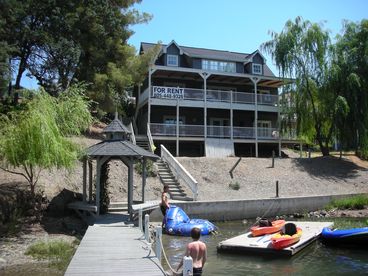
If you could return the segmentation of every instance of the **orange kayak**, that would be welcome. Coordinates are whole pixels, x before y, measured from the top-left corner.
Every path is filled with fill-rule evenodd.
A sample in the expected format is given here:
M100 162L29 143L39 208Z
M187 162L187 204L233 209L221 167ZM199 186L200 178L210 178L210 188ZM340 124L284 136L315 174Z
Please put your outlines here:
M272 222L272 226L265 226L261 227L259 226L255 226L251 227L251 230L252 236L260 236L262 235L275 233L281 230L285 223L285 220L277 220Z
M302 233L302 229L298 227L297 228L297 233L291 236L289 235L285 235L280 233L274 234L271 238L272 245L274 249L279 250L290 246L296 243L300 240Z

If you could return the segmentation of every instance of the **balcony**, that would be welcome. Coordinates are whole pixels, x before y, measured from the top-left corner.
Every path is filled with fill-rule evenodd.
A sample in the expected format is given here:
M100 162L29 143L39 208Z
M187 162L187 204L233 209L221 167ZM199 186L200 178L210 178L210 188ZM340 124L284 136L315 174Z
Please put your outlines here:
M204 101L204 93L204 89L186 88L164 87L152 86L151 98L156 99L165 99L170 100L177 99L187 101ZM238 104L255 104L255 94L250 92L232 91L207 90L206 99L209 102L229 103ZM266 105L274 107L278 105L278 95L258 94L257 97L257 105ZM141 94L139 102L140 104L148 98L148 89Z
M211 138L230 139L231 137L231 131L232 131L234 139L255 139L255 127L233 127L232 130L230 126L219 126L207 125L207 137ZM150 123L150 129L152 136L172 137L176 137L177 133L177 126L173 124L168 124ZM203 138L205 134L204 131L205 128L204 125L187 125L179 124L179 137L191 137L196 138L201 137ZM278 140L278 136L276 135L277 129L275 128L258 128L258 139L267 140Z

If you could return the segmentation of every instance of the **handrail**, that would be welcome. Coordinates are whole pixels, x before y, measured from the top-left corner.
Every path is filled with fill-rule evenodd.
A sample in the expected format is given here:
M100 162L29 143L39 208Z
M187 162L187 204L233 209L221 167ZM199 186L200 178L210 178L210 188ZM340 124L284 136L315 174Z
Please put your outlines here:
M147 124L147 135L149 143L149 145L151 152L154 152L154 145L150 129L150 126L148 122Z
M136 140L133 127L132 124L132 122L130 122L129 126L131 133L131 137L130 135L132 143L135 144L136 144Z
M172 156L170 152L161 144L161 159L168 164L174 176L179 180L179 179L183 181L191 190L193 194L193 198L195 202L197 200L198 192L198 183L184 167L180 164L176 158Z

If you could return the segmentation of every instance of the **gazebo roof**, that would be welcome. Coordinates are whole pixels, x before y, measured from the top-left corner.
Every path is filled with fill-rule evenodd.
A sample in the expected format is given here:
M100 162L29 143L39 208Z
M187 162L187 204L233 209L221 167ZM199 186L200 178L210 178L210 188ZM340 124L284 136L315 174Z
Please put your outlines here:
M155 160L160 158L158 156L126 140L106 140L91 146L87 150L87 156L92 157L110 156L113 157L134 157L137 159L144 157Z
M130 134L131 132L116 116L114 120L107 126L103 129L103 133L114 133L112 132L125 133Z

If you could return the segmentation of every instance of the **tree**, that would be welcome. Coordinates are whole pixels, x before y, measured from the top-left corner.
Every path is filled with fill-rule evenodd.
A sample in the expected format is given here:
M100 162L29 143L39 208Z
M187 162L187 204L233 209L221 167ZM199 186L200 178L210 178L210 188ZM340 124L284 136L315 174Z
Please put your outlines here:
M368 159L368 20L365 19L358 23L348 21L344 22L343 30L342 34L337 37L337 41L334 50L334 62L341 70L341 81L340 86L344 92L344 96L351 108L347 116L345 125L342 133L347 146L355 148L357 154L362 156Z
M68 1L40 0L5 0L0 2L0 16L5 26L0 33L0 41L5 41L14 48L11 55L12 63L16 68L15 89L19 89L23 74L28 70L29 74L37 79L39 83L48 93L55 95L69 87L71 83L78 81L89 83L88 94L94 101L99 102L101 107L107 110L111 107L112 95L109 91L113 90L123 98L126 90L130 88L136 79L137 62L132 61L141 57L135 57L135 49L126 43L133 32L129 29L132 24L146 23L152 17L145 13L140 13L132 8L133 4L141 2L141 0L91 1L72 0Z
M54 98L45 93L42 89L34 94L34 98L29 102L25 111L4 115L1 121L0 140L0 158L1 164L0 168L7 172L15 174L22 175L28 182L32 195L35 195L35 188L39 178L40 173L42 169L59 168L69 168L73 166L78 156L78 149L76 145L66 138L68 136L78 134L83 130L88 128L91 122L91 116L89 110L89 103L83 95L85 88L83 85L76 85L64 92L62 96L58 98Z
M324 156L329 154L329 145L332 139L335 129L337 114L341 109L335 107L341 103L339 99L341 92L340 90L330 89L332 84L335 80L336 74L336 68L331 67L330 52L330 39L327 31L324 31L321 25L308 21L304 21L299 16L293 21L288 21L280 34L273 32L271 33L272 39L262 45L262 48L270 54L275 61L282 77L294 78L296 94L294 98L298 129L298 133L312 141L316 140Z

